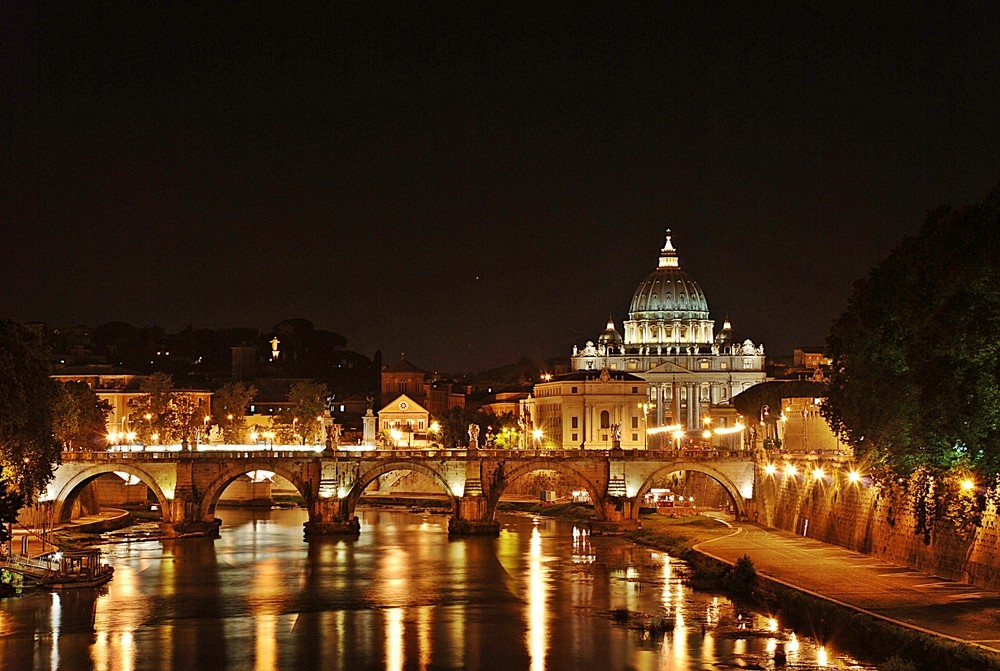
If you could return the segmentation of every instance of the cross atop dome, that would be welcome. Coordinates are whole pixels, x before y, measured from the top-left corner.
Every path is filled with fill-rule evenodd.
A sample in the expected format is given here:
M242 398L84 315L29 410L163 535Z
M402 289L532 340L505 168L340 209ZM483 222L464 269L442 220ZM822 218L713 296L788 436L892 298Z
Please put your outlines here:
M666 229L666 240L663 248L662 248L658 266L660 268L679 268L679 262L676 251L672 244L671 229Z

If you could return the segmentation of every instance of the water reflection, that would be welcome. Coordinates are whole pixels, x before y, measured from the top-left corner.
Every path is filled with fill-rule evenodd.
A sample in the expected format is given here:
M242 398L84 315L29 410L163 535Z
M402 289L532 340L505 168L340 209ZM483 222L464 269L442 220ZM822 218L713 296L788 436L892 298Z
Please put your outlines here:
M725 598L693 592L682 583L687 567L662 554L633 547L613 538L589 536L585 529L547 519L503 517L500 538L448 539L445 517L378 511L362 511L363 535L357 540L330 539L306 544L301 541L302 511L275 511L264 514L226 510L222 538L108 545L116 576L103 590L76 590L59 593L36 592L0 602L0 669L98 669L102 671L226 669L390 669L394 671L442 669L524 669L556 671L581 668L689 670L759 665L771 669L776 651L787 651L788 668L840 667L850 662L839 652L783 630L775 619L739 611ZM611 613L619 607L630 611L628 624L615 622Z

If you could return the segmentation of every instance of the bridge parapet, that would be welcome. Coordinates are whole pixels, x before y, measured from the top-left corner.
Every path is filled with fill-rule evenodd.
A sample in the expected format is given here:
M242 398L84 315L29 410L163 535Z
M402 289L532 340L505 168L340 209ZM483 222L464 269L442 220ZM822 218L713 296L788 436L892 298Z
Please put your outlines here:
M453 502L454 533L496 533L495 512L501 496L511 483L533 471L555 470L583 485L591 495L597 522L619 525L636 525L643 497L660 477L679 471L699 471L715 479L731 495L736 509L743 515L754 495L757 472L760 468L752 452L708 449L654 450L527 449L523 450L432 448L428 449L376 450L344 449L235 450L66 452L50 495L59 511L68 512L67 506L89 480L111 471L126 471L148 484L160 500L165 522L179 528L218 528L214 518L215 506L224 488L247 471L272 471L293 483L308 507L307 536L358 532L354 509L368 485L386 473L408 469L423 474L439 484Z

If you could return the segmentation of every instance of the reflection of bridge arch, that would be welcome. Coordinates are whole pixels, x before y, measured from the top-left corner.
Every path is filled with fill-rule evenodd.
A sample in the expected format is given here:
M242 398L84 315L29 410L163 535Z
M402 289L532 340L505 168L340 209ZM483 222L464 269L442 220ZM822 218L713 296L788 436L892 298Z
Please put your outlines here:
M127 462L119 462L103 463L91 466L79 472L69 479L59 492L54 500L53 518L56 523L70 522L73 505L85 486L100 476L108 473L123 472L136 477L152 491L157 498L163 521L170 521L171 508L169 500L153 476Z
M309 482L304 481L300 475L291 470L284 468L278 461L255 461L251 460L237 462L229 466L206 487L203 494L200 498L199 519L207 521L214 519L217 504L226 488L242 476L253 471L265 471L272 472L288 480L296 489L303 498L307 509L311 510L316 494Z
M509 470L504 470L501 487L491 493L487 515L489 520L494 519L496 508L505 488L519 478L537 470L552 470L576 480L581 483L588 492L594 505L595 519L600 520L607 520L603 493L600 488L578 469L571 465L561 461L554 461L546 459L539 459L524 463L520 463Z
M347 518L353 516L358 502L362 496L365 489L380 476L394 471L407 470L417 472L428 477L433 481L440 485L449 498L453 514L458 515L458 498L452 489L450 484L440 472L419 462L402 460L394 460L388 462L378 463L357 477L351 490L345 498L342 509Z
M745 518L747 513L744 499L735 483L726 475L708 465L696 462L674 462L657 469L648 476L637 492L635 499L636 503L631 514L633 519L638 519L638 515L643 499L652 487L655 481L662 476L677 472L692 471L702 473L710 477L718 483L730 497L733 502L738 518Z

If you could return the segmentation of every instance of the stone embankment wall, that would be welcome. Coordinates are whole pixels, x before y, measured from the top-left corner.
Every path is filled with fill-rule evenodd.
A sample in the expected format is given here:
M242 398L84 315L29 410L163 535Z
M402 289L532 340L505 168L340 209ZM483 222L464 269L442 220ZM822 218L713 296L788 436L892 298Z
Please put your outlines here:
M756 520L769 526L837 545L887 561L950 579L969 582L991 590L1000 590L1000 534L996 504L980 497L978 507L981 517L976 524L969 521L973 516L956 514L948 499L962 494L942 494L933 507L922 509L930 523L929 532L918 531L918 503L904 481L888 486L875 486L866 481L851 484L842 472L817 479L807 473L789 476L780 473L772 476L762 475L758 484Z

